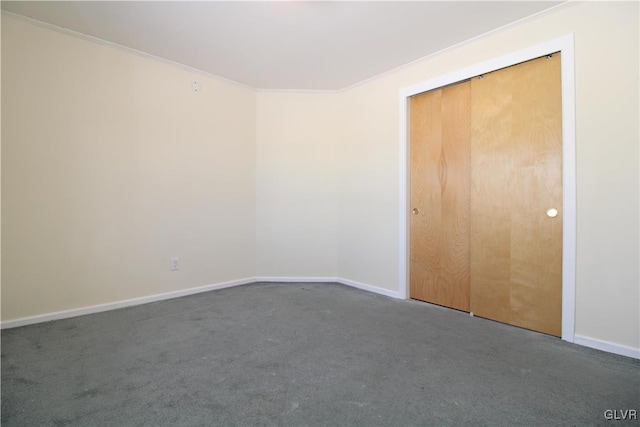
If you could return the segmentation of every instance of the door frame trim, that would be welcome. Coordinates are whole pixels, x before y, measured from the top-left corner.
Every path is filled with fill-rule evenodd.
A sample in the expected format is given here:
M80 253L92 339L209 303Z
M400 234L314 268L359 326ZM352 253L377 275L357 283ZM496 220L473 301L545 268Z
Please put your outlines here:
M575 72L574 35L569 34L564 36L523 49L434 78L400 90L399 97L400 138L399 151L399 171L400 175L399 208L399 294L401 298L409 298L409 219L409 137L408 130L409 98L414 95L435 89L549 54L561 51L562 118L563 212L562 289L562 329L561 336L564 341L574 342L575 330L576 247L577 236L576 205L576 175Z

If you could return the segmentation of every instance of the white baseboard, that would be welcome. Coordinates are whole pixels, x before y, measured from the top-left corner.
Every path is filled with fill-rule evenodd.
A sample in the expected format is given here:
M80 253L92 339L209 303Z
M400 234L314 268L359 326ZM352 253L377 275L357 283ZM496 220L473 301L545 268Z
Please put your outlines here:
M374 286L351 280L342 278L336 278L335 281L342 284L353 287L363 290L387 296L399 299L404 299L398 291L392 291L387 289Z
M7 329L39 323L91 314L144 304L186 296L255 282L254 278L242 279L176 291L119 301L80 308L15 319L1 322L0 329Z
M304 283L321 283L336 282L339 280L334 277L294 277L288 276L284 277L270 276L258 276L254 278L255 282L276 282L293 283L297 282Z
M574 343L580 345L620 355L637 359L640 359L640 349L605 341L576 334L574 337Z
M259 276L225 282L154 295L107 303L39 315L20 318L0 322L0 329L6 329L85 315L91 314L175 298L246 284L258 282L317 282L322 283L335 282L372 292L398 298L397 292L395 292L349 280L333 277L269 277Z
M305 283L309 282L324 283L339 283L344 285L379 294L395 298L402 299L399 292L386 289L339 277L281 277L269 276L267 277L263 276L255 278L256 282L282 282L289 283L296 282Z
M91 314L181 297L230 287L259 282L282 282L291 283L295 282L308 283L312 282L319 283L326 283L333 282L398 299L404 299L399 292L386 289L339 277L274 277L258 276L176 291L137 298L80 308L9 320L0 323L0 329L7 329L55 320L68 318ZM640 349L609 342L576 334L574 338L574 343L580 345L640 360Z

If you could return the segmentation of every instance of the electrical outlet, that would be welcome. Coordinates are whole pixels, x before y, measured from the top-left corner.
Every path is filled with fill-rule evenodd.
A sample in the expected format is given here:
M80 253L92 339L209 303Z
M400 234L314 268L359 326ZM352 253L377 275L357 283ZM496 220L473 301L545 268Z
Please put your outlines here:
M172 257L170 260L170 270L172 271L179 270L179 259L176 257Z

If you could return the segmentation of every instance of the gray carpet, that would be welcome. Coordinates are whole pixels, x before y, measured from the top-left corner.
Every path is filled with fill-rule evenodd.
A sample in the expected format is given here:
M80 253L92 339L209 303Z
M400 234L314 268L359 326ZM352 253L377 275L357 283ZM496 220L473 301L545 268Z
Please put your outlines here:
M611 425L604 417L605 410L640 409L640 361L573 345L555 338L414 301L400 301L335 284L286 284L258 283L125 309L2 331L2 426L165 426L212 425L235 426L272 425L292 426L525 425ZM638 421L617 421L615 425L638 425Z

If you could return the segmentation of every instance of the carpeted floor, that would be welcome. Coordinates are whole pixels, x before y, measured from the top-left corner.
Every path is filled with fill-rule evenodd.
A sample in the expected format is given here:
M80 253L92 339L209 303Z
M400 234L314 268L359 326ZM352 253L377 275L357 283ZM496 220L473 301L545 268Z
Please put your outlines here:
M640 361L573 345L554 338L415 301L401 301L335 284L292 284L258 283L125 309L2 331L2 426L182 426L195 425L247 426L260 425L292 426L527 425L610 425L605 410L640 410ZM615 425L638 425L639 420L617 421Z

